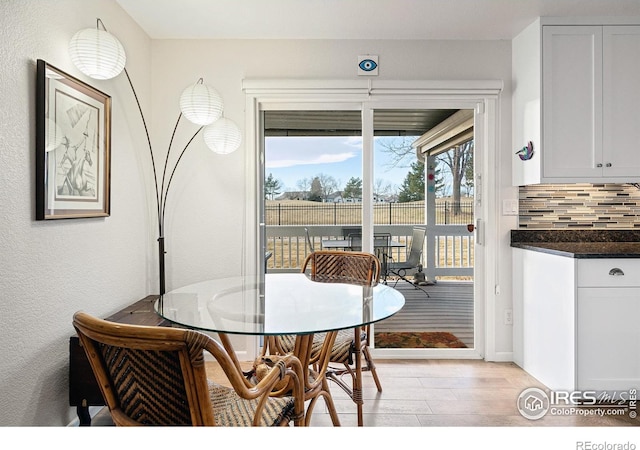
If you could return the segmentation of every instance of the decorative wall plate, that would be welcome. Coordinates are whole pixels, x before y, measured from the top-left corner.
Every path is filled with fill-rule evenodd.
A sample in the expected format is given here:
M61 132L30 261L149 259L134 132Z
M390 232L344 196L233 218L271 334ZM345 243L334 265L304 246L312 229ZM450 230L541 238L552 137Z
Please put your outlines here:
M378 75L378 67L379 67L377 55L362 55L358 57L358 75L362 75L371 76Z
M529 160L531 159L534 153L532 140L531 142L530 140L527 145L515 153L516 154L518 155L520 159L524 161Z

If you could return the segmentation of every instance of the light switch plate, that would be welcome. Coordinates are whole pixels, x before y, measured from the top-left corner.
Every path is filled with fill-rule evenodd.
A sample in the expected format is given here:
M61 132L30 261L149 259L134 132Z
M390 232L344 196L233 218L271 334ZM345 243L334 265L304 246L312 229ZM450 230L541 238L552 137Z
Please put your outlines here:
M510 199L508 200L503 200L503 215L506 216L517 216L519 212L519 204L518 200L514 200Z

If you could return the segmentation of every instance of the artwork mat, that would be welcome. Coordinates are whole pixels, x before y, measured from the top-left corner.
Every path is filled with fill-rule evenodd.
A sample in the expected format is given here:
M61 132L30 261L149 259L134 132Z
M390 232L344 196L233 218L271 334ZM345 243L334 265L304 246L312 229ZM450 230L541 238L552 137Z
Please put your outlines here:
M111 97L54 67L42 60L37 60L36 125L36 220L70 218L101 217L110 216L110 147Z

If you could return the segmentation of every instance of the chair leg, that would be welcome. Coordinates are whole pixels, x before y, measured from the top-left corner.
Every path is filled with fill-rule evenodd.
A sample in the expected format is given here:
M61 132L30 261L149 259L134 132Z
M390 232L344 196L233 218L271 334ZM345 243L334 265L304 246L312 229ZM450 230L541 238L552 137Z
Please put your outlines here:
M368 346L363 347L363 352L367 366L364 370L371 372L373 378L377 388L378 392L382 392L382 388L381 383L378 376L375 365L371 356Z
M336 408L329 390L328 382L327 382L326 377L323 381L323 390L328 394L324 395L325 402L331 418L333 426L341 426L340 422Z
M328 384L325 377L322 381L322 390L315 395L311 400L309 404L305 413L305 426L310 426L313 411L319 398L322 397L324 401L332 421L333 426L341 426L337 411L330 392Z
M363 426L363 404L362 381L362 367L361 338L360 340L361 332L360 327L355 328L354 351L355 373L353 387L353 400L357 406L358 426Z
M358 426L363 426L363 398L362 371L370 371L376 385L378 392L382 392L382 386L376 370L375 365L367 345L362 345L360 328L356 328L355 331L353 347L353 367L347 362L344 363L344 369L328 371L325 378L335 383L347 393L355 404L357 408ZM344 374L349 374L351 378L351 386L349 386L339 378ZM366 362L366 367L362 367L362 358L363 354Z

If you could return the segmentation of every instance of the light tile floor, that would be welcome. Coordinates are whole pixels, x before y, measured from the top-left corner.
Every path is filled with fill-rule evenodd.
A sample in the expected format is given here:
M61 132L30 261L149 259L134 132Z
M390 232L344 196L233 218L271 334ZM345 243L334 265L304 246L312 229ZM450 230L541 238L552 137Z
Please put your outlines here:
M529 420L520 414L517 407L517 398L523 390L530 387L546 388L514 363L496 363L474 360L377 360L376 365L384 392L378 393L370 373L363 373L364 425L370 427L405 426L462 426L467 427L494 426L498 427L509 426L527 427L544 426L580 427L639 426L640 422L637 418L632 420L627 413L623 418L576 415L554 416L549 414L538 420ZM357 424L356 407L349 397L335 384L329 384L343 426L353 426ZM330 418L325 409L317 407L312 417L312 426L331 426Z
M376 365L384 392L378 393L370 373L363 373L364 427L584 427L632 427L640 425L640 420L630 418L628 413L621 417L613 417L579 414L556 416L548 414L539 420L529 420L520 414L517 407L517 398L524 389L531 387L546 388L515 364L487 362L478 360L377 360ZM331 392L343 427L355 427L357 423L356 405L337 385L330 383ZM311 425L315 427L332 427L332 422L321 399L313 413ZM93 425L110 425L110 417L103 409L93 421ZM215 362L207 362L207 369L212 379L220 379L220 370Z

